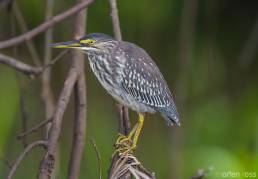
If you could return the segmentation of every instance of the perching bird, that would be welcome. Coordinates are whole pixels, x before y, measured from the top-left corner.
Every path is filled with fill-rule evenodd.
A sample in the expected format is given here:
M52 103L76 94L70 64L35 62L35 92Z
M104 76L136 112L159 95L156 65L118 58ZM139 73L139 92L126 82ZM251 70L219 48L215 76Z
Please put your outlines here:
M175 124L180 126L178 113L170 91L166 82L163 76L155 63L147 53L141 48L135 44L123 41L117 41L108 35L100 33L94 33L85 36L78 40L72 40L72 41L50 44L51 47L60 48L71 48L80 50L87 54L90 65L92 70L101 84L117 101L133 110L138 112L139 116L138 122L128 136L123 136L117 141L117 145L119 145L124 141L129 140L133 143L130 149L135 149L144 119L144 112L152 113L159 112L166 120L169 125Z

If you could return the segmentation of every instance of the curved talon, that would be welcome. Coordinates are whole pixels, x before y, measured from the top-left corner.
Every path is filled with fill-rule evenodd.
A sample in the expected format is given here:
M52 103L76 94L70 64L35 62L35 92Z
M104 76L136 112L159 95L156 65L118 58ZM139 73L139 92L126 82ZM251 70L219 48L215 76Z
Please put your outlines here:
M126 149L126 150L119 152L119 155L123 155L132 154L134 150L135 150L137 146L133 144L131 147L127 148Z
M129 150L131 147L132 146L130 146L126 144L127 145L118 145L120 146L116 145L115 148L116 148L112 156L113 157L117 152L118 155L127 154L125 152Z
M126 136L122 134L118 134L118 138L115 144L115 147L116 149L113 155L117 153L120 155L125 155L133 152L133 150L137 147L135 146L137 145L133 144L133 140L131 139L131 135Z
M119 156L125 155L132 154L135 149L136 149L136 145L131 145L133 146L121 146L121 147L116 149L114 154L117 153L118 153Z
M115 144L120 143L121 140L125 138L126 138L126 136L120 133L119 132L118 137L116 142L117 143Z
M122 143L124 144L118 145L115 146L116 150L120 150L132 148L130 147L132 146L126 143Z
M127 146L132 144L133 142L130 136L126 136L122 134L119 134L119 136L115 144L115 147L118 148L121 146L125 146L126 145Z

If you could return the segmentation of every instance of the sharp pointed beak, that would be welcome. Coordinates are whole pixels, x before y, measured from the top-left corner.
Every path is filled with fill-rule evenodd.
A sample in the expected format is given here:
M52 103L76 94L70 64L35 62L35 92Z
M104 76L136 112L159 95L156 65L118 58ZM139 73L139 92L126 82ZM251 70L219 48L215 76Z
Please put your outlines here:
M50 47L57 48L77 48L81 47L80 41L78 40L71 40L73 41L62 42L49 44L48 46Z

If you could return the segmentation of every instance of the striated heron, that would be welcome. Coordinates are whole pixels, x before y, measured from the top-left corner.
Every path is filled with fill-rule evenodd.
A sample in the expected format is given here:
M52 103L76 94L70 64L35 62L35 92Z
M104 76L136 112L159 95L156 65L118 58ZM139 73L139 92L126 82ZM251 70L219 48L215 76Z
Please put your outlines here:
M72 40L72 41L50 44L51 47L60 48L71 48L80 50L86 53L92 70L101 84L117 101L133 110L138 112L139 116L138 122L132 129L128 136L120 135L116 143L116 146L122 153L131 152L135 149L144 120L144 112L152 113L159 112L166 120L169 126L175 124L180 126L178 113L170 91L166 82L163 76L153 60L151 58L143 49L132 43L121 41L117 41L108 35L100 33L93 33L85 36L78 40Z

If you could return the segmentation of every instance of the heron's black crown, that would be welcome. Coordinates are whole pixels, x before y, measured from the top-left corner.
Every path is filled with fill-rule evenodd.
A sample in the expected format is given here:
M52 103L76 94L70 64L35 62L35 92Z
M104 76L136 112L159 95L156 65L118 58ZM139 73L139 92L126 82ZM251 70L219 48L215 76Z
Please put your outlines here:
M86 35L79 39L82 40L92 39L95 40L114 40L114 38L106 34L102 33L94 33Z

